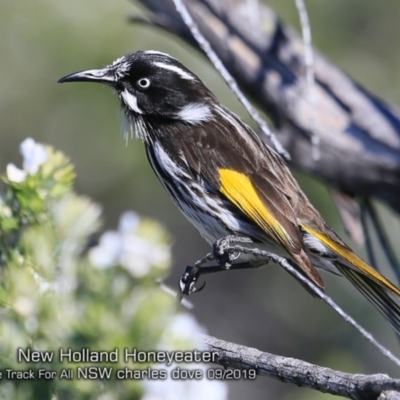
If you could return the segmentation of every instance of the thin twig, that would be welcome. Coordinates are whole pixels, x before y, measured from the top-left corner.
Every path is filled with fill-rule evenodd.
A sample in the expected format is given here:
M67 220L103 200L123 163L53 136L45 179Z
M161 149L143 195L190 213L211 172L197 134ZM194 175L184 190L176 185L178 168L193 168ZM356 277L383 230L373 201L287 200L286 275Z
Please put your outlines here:
M311 29L307 10L303 0L295 0L296 7L298 12L302 33L304 48L304 57L305 71L307 90L307 96L310 107L309 118L309 128L312 145L313 146L312 151L313 159L316 161L320 159L320 137L315 132L315 117L316 103L314 93L315 82L314 69L314 64Z
M277 255L266 251L254 248L249 248L238 245L232 245L227 249L230 252L244 253L248 254L250 253L256 256L276 263L284 268L289 273L307 286L315 294L332 308L348 323L357 329L363 337L369 341L373 345L385 356L395 363L396 365L400 366L400 360L391 352L377 341L372 334L365 329L343 310L327 295L305 276L292 266L286 258Z
M277 139L274 133L270 130L265 122L260 115L247 99L239 88L236 82L224 65L221 60L211 46L209 42L200 31L197 25L182 0L173 0L176 9L200 46L231 89L245 108L254 121L255 121L264 134L268 137L278 154L287 160L289 160L290 156Z
M158 283L161 289L162 290L168 294L175 298L178 298L179 294L176 290L167 285L161 280L157 280L156 282ZM194 304L185 298L180 298L179 305L185 307L185 308L190 310L194 308Z
M255 370L258 375L265 375L281 381L295 384L301 387L305 387L317 390L321 392L353 399L375 399L379 396L386 395L388 391L397 391L391 399L400 400L400 379L394 379L382 374L367 375L351 374L311 364L301 360L276 355L260 351L256 349L228 342L209 336L204 336L203 340L208 350L217 353L216 363L225 367L246 370ZM379 397L383 399L388 397Z

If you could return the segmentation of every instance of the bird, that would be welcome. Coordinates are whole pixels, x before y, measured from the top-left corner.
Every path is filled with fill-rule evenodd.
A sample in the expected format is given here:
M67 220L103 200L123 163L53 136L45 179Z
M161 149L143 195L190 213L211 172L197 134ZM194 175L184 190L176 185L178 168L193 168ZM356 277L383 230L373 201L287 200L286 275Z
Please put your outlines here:
M135 51L119 58L104 68L86 70L70 74L60 79L59 83L72 82L90 82L104 84L112 89L119 99L128 131L133 132L144 142L148 160L156 175L176 205L210 245L214 246L226 237L228 242L236 239L250 249L266 249L284 257L318 288L324 290L324 282L318 268L343 276L370 301L400 335L400 290L353 251L325 221L309 200L291 173L284 159L264 141L242 119L220 103L215 95L198 77L175 58L163 52L152 50ZM249 268L265 263L250 252L217 258L222 268L228 268L237 264Z

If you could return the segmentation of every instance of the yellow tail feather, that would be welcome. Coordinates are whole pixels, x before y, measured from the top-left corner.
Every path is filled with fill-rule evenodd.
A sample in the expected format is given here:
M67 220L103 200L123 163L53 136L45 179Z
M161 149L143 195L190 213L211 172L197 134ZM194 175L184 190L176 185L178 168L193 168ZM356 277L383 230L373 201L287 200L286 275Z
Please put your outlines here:
M382 286L382 284L375 281L362 273L337 262L336 265L339 271L385 316L394 328L399 336L400 334L400 305L390 296L393 292L388 292L387 288Z
M304 230L319 240L326 246L354 268L354 269L363 274L386 289L390 290L393 293L400 297L400 290L393 284L387 279L374 269L368 264L360 257L356 254L349 248L335 241L323 233L315 230L306 225L301 225Z

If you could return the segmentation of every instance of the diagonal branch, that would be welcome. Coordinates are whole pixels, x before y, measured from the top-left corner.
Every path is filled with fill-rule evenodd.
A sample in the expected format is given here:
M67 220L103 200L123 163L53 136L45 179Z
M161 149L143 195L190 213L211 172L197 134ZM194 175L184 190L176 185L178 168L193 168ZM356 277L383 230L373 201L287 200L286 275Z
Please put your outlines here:
M399 214L400 208L398 197L400 186L400 110L377 97L368 91L311 47L311 37L307 32L307 14L302 0L296 0L306 38L304 46L296 33L284 25L266 5L258 3L260 24L249 24L249 0L185 0L185 5L202 35L215 51L219 59L242 88L269 114L279 133L279 139L291 157L291 165L309 174L317 176L330 184L346 230L355 242L361 244L364 240L359 205L355 198L369 199L374 197L383 201ZM138 0L150 10L149 19L133 17L131 21L151 23L176 34L193 45L199 46L192 33L176 11L172 0ZM391 263L393 269L398 275L399 267L390 251L390 240L378 233L381 245ZM308 96L310 75L314 77L312 96ZM316 141L319 145L318 152L322 157L315 157ZM375 230L380 228L373 220ZM309 56L304 57L303 47Z
M312 158L313 148L308 132L310 113L315 111L305 95L306 79L304 75L304 58L302 41L294 31L284 25L267 5L259 4L261 26L248 24L248 7L245 0L186 0L185 5L204 36L241 87L269 114L279 132L280 141L291 156L291 164L306 173L317 176L348 195L379 198L400 213L398 194L400 186L400 110L376 97L327 60L322 54L313 50L315 83L313 92L315 103L318 107L314 115L313 132L320 137L320 147L321 159ZM149 21L176 34L192 44L197 45L192 34L176 11L172 0L138 0L150 10Z
M255 369L258 375L268 376L283 382L295 384L300 387L304 387L335 395L353 399L385 399L400 400L400 379L395 379L383 374L368 375L356 374L351 374L311 364L301 360L276 355L260 351L256 349L228 342L209 336L204 336L204 342L208 350L218 354L216 362L223 367L241 369Z
M295 278L308 290L314 295L326 303L348 323L354 327L360 334L382 353L386 357L399 367L400 365L400 360L389 350L376 340L374 336L364 328L355 320L334 302L322 289L318 287L307 277L292 265L286 258L268 251L255 248L251 248L236 244L235 243L246 241L246 238L231 236L227 236L216 242L217 246L222 244L224 254L251 254L259 260L263 260L265 263L271 261L279 265L286 271ZM205 266L204 264L216 258L214 252L206 255L203 259L196 262L195 267L190 267L190 272L185 271L180 281L181 285L182 294L188 295L203 289L196 289L195 284L200 276L212 272L229 271L236 268L234 264L228 268L220 266L216 267ZM239 269L247 269L252 267L245 264L243 266L239 263L237 265ZM256 263L255 269L263 264Z
M317 160L320 158L319 144L320 146L320 137L315 133L314 124L315 113L317 108L315 101L314 94L315 77L314 74L314 61L311 30L309 19L306 7L304 0L295 0L296 7L298 12L301 26L304 48L304 56L305 78L307 86L307 90L306 94L312 110L309 116L309 128L313 150L312 154L314 159Z

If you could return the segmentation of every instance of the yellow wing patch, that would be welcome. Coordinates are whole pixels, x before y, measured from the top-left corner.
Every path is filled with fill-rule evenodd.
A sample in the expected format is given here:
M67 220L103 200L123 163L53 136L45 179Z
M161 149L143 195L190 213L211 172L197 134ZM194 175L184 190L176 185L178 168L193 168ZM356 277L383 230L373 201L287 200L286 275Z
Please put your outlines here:
M221 185L220 190L227 198L256 223L261 228L267 233L271 235L281 243L287 245L290 239L287 233L259 197L250 179L245 175L236 171L228 169L220 169L219 172L220 181Z
M356 254L350 249L344 246L330 238L326 235L320 232L313 229L306 225L301 225L304 230L315 237L319 240L330 249L341 257L346 261L352 265L353 265L355 269L364 274L373 280L378 283L400 296L400 290L393 284L387 279L374 269L370 266L360 257Z
M324 284L322 279L311 263L303 249L296 246L298 244L289 235L285 228L268 208L268 206L259 196L249 177L239 172L228 169L219 169L220 185L220 191L247 216L253 221L272 238L286 249L293 259L306 275L319 287L323 288ZM296 225L293 229L298 229Z

